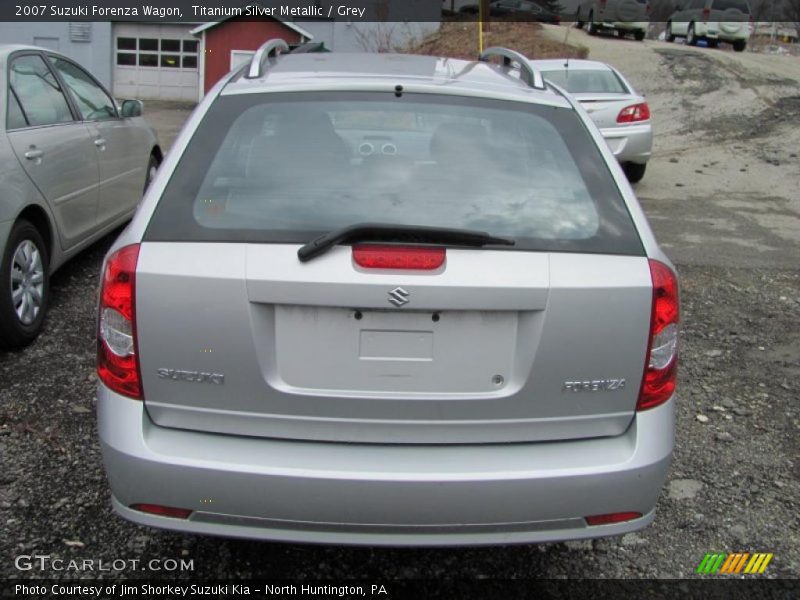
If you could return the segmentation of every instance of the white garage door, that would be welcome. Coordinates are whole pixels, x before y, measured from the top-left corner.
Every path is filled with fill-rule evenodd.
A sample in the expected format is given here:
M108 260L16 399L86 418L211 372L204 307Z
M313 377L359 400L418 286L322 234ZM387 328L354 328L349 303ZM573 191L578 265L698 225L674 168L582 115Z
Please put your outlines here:
M199 82L198 61L199 41L189 33L191 26L143 24L114 24L114 94L118 99L135 98L196 101L198 97Z

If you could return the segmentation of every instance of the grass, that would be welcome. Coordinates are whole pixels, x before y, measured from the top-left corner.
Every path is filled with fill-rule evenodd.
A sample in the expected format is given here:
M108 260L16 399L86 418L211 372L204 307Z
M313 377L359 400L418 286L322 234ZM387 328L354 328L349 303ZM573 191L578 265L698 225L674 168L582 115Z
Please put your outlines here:
M491 23L489 32L484 34L484 47L497 46L504 46L515 50L530 58L557 58L561 57L584 58L588 57L588 50L585 46L565 44L543 35L542 26L537 23L497 21ZM409 48L407 52L417 54L442 56L474 60L478 53L478 23L471 21L443 21L439 31L416 45ZM564 26L560 28L566 34L568 27Z

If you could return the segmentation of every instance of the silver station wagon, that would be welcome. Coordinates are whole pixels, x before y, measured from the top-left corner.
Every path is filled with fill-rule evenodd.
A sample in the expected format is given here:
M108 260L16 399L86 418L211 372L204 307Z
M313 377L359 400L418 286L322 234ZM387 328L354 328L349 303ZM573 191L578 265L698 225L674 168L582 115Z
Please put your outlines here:
M649 525L672 457L679 307L676 272L659 248L620 166L600 133L576 100L547 84L526 58L508 49L490 48L477 62L409 55L292 53L278 40L259 49L251 64L221 80L192 115L129 226L110 250L104 264L98 328L99 433L115 511L135 523L188 532L283 541L383 545L452 545L536 542L621 534Z

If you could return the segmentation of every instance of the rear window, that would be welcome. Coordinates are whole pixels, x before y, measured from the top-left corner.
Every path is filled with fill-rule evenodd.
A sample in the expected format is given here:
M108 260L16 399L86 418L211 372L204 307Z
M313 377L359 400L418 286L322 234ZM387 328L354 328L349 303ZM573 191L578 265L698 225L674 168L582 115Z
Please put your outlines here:
M625 94L630 93L628 89L613 71L605 70L591 70L571 69L567 68L563 70L549 71L543 73L544 78L572 93L616 93Z
M248 94L220 97L209 110L185 151L161 199L144 238L150 241L221 241L303 243L324 232L354 224L368 222L474 229L516 239L515 249L530 249L642 254L642 246L623 201L597 148L573 110L508 102L434 95L349 93Z
M723 11L731 9L737 10L744 13L749 14L750 12L749 6L746 0L713 0L712 9Z

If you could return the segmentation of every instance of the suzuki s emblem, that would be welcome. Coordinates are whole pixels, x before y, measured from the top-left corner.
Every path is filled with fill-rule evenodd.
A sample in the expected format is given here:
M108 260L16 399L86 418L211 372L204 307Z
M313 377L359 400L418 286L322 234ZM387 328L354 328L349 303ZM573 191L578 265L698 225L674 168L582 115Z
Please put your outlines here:
M397 287L389 292L389 296L388 301L397 307L400 307L410 302L409 297L410 293L400 287Z

